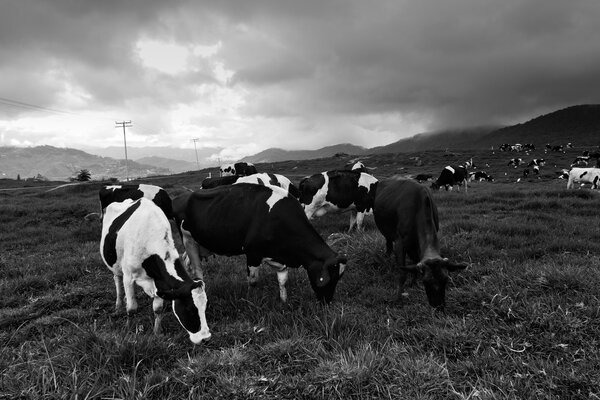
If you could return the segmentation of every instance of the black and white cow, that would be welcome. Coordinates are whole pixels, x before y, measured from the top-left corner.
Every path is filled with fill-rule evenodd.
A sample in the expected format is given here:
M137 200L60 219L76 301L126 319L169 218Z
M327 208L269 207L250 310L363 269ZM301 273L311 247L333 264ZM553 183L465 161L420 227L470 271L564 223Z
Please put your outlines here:
M289 268L297 268L302 266L306 269L310 283L319 301L330 302L333 298L337 283L343 274L347 261L345 257L338 256L325 242L308 220L298 201L281 188L245 183L188 193L174 199L174 209L177 220L183 234L183 242L191 264L196 271L200 270L200 259L212 254L231 255L246 255L249 284L256 282L258 275L258 268L263 260L277 271L281 300L287 301L287 291L285 287Z
M443 309L445 305L445 292L448 279L448 273L466 268L467 264L451 262L440 255L440 245L438 235L439 227L438 212L430 191L425 187L411 180L391 179L379 182L374 208L374 218L378 228L386 240L386 250L387 254L395 253L396 263L400 269L400 276L398 290L398 298L403 295L404 286L408 272L418 273L421 277L430 306ZM406 265L406 256L410 257L414 264Z
M510 166L514 166L512 167L516 168L522 164L523 162L522 158L514 158L510 159L507 165Z
M589 155L587 156L577 156L571 164L571 167L584 167L588 165L589 163L590 157Z
M527 167L537 166L541 167L545 165L546 160L542 158L540 159L533 159L528 163Z
M279 187L285 190L292 196L298 200L300 194L298 188L291 182L289 178L279 174L265 173L256 173L248 176L240 177L234 184L249 183L270 186L274 186Z
M554 145L546 144L545 147L545 152L550 151L557 152L561 152L565 153L563 145Z
M238 162L238 163L221 166L220 171L222 176L235 175L242 176L246 176L256 174L257 170L255 166L251 163L242 162Z
M134 200L127 199L122 202L114 202L107 206L103 221L100 248L101 257L108 268L113 272L116 291L116 312L122 307L123 295L122 287L125 291L126 309L128 314L136 310L138 306L134 290L134 283L140 286L148 296L153 297L153 308L155 315L154 334L160 333L164 299L172 301L173 312L181 324L188 331L191 342L197 344L211 336L205 317L207 301L203 280L192 280L185 271L172 237L170 224L163 212L151 201L145 198Z
M489 175L484 171L477 171L469 174L470 180L471 181L475 180L480 182L485 181L492 182L494 181L493 177Z
M332 170L312 175L301 180L299 184L300 195L299 200L304 206L305 212L308 218L319 217L329 212L340 212L350 210L350 219L349 232L355 225L357 230L361 230L364 216L371 213L377 184L377 179L371 175L355 171L339 170Z
M580 183L582 184L589 183L592 185L592 189L597 189L600 183L600 168L579 168L575 167L570 170L567 185L567 189L572 189L575 183Z
M173 218L172 207L172 200L168 193L162 188L156 185L142 184L126 184L122 185L113 185L103 186L99 191L99 197L101 205L101 217L108 205L114 202L121 202L127 199L136 200L140 198L145 198L154 202L164 213L168 219Z
M464 184L465 189L465 193L467 193L467 188L468 170L463 166L446 166L442 171L436 181L432 182L431 187L434 190L439 190L443 185L447 191L452 190L453 186L458 185L459 187Z
M298 198L299 196L299 190L288 178L280 174L264 173L258 173L247 176L231 175L227 176L204 179L201 186L202 189L210 189L219 186L229 185L239 183L250 183L262 185L268 185L280 187L289 192L293 197Z

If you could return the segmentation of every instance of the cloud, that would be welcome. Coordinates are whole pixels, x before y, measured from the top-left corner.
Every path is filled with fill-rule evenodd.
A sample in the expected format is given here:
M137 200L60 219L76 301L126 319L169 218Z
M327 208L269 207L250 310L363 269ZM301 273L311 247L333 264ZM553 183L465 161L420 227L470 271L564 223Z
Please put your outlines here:
M0 4L0 85L0 97L70 113L52 113L0 102L0 128L6 138L22 135L21 142L109 142L118 142L113 120L133 119L132 142L192 146L190 138L199 137L209 146L225 148L223 158L270 147L313 148L345 141L365 146L382 145L425 130L483 124L511 124L573 104L598 102L594 84L600 77L600 32L596 27L600 10L595 0L565 2L538 0L465 0L435 1L383 0L373 4L359 0L255 1L211 0L51 1L24 0ZM90 117L83 126L81 117Z

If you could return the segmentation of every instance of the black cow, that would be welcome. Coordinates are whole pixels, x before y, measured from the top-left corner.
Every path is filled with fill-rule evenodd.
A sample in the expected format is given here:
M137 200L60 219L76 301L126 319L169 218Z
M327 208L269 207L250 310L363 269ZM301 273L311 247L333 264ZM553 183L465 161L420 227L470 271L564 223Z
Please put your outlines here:
M221 177L212 177L206 178L202 181L201 188L204 189L209 189L224 185L230 185L236 182L240 177L236 175L224 175Z
M514 166L514 168L516 168L523 163L523 162L522 158L514 158L510 160L509 161L507 165L510 166Z
M101 215L103 217L106 207L113 202L121 202L127 199L136 200L143 197L153 201L165 214L169 220L173 218L172 201L168 193L162 188L158 186L145 184L126 184L122 185L111 185L102 187L99 191L99 197L101 205Z
M177 222L182 231L184 244L190 261L195 270L200 270L200 259L214 253L222 255L246 255L249 284L255 282L258 276L258 268L262 261L277 269L281 300L287 301L286 283L288 267L295 268L302 266L307 270L309 281L319 301L330 302L334 295L336 284L343 274L347 262L345 257L340 257L329 247L308 220L298 201L281 188L243 183L187 193L175 199L173 203Z
M439 190L441 186L445 187L446 191L451 190L455 184L456 185L460 186L464 184L465 188L465 193L467 193L467 188L468 170L463 166L446 166L442 171L436 181L432 182L431 188L435 190Z
M374 218L378 228L386 240L386 251L388 255L394 252L396 262L400 270L398 293L399 299L402 294L408 271L420 273L430 306L443 309L445 305L445 291L449 272L465 269L468 264L451 262L446 258L441 257L438 233L439 227L438 212L430 191L425 187L411 180L401 180L391 179L379 182L374 208ZM415 264L406 265L406 258L407 254Z
M368 174L354 171L342 170L334 170L320 173L302 179L299 185L300 196L299 200L304 206L305 213L310 220L313 216L319 217L331 211L336 212L351 210L349 231L356 225L357 230L362 229L362 223L365 215L371 213L377 184L377 179Z
M419 174L415 176L414 179L421 183L424 182L434 179L432 174Z

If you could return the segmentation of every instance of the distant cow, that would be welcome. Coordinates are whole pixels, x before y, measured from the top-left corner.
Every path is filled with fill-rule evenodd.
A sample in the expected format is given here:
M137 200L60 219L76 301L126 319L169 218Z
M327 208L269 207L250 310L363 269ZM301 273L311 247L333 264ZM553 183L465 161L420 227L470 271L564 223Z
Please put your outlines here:
M433 179L433 175L431 174L419 174L415 176L414 179L421 183L432 180Z
M512 158L508 163L507 165L510 166L514 166L512 167L516 168L522 164L523 162L522 158Z
M589 154L588 156L577 156L571 164L571 167L584 167L588 165L590 158Z
M559 171L554 172L557 174L557 178L560 179L568 179L569 177L569 170L567 169L563 169Z
M599 184L600 176L600 168L579 168L575 167L570 170L567 186L567 189L572 189L575 183L589 183L592 185L592 189L597 189Z
M300 194L298 188L291 182L289 178L279 174L265 173L257 173L245 177L241 177L235 182L236 184L245 183L250 183L262 185L273 186L279 187L285 190L292 196L298 199Z
M456 185L460 186L464 184L465 186L465 193L467 193L467 188L468 170L463 166L446 166L442 171L436 181L432 183L431 188L434 190L439 190L443 185L446 190L452 190L453 186Z
M221 166L220 171L222 176L236 175L241 176L246 176L251 175L257 173L256 167L251 163L242 162L238 162L238 163Z
M101 215L103 217L106 207L113 202L121 202L127 199L136 200L143 197L152 201L164 212L168 219L173 218L172 207L172 200L168 193L162 188L158 186L145 184L127 184L123 185L113 185L103 186L99 191L99 197L101 205Z
M475 180L480 182L485 181L492 182L494 181L493 177L489 175L484 171L477 171L472 174L473 175L469 174L470 178L471 181Z
M134 283L138 284L148 296L153 297L153 308L155 315L154 334L160 333L164 299L173 301L173 311L180 323L188 331L191 342L197 344L211 336L205 317L207 300L203 280L192 280L187 274L181 262L171 234L171 227L163 212L151 201L142 197L135 201L128 199L122 202L114 202L107 206L103 221L100 248L102 260L113 273L116 290L116 302L115 307L117 311L122 307L123 287L125 292L127 314L136 310L138 306L135 296Z
M365 165L362 162L358 161L352 166L351 170L358 172L367 172L366 169Z
M321 172L302 179L299 185L300 196L299 200L304 206L306 215L310 219L314 216L319 217L329 212L351 211L349 231L356 225L357 230L362 229L362 223L365 215L371 213L377 184L377 179L368 174L354 171L339 170Z
M534 151L535 149L535 145L530 143L529 143L522 145L522 149L525 151Z
M338 280L343 275L347 261L345 257L340 257L330 248L308 220L298 201L289 195L287 191L277 187L252 184L237 184L185 194L174 199L174 209L177 220L183 234L183 240L189 259L195 270L200 270L200 259L214 253L222 255L246 255L249 284L255 283L258 276L258 268L263 260L277 271L281 300L287 301L287 291L285 287L288 274L288 267L295 268L302 266L306 269L310 283L318 299L327 302L332 300Z
M395 259L400 271L398 291L398 296L402 295L407 272L415 272L421 275L430 306L443 309L445 305L445 293L449 272L465 269L467 265L463 263L454 263L440 256L440 245L438 235L439 225L438 212L430 191L425 187L410 180L391 180L380 181L378 188L374 208L374 216L376 224L386 241L386 250L387 254L395 253ZM414 264L406 265L406 258L407 254Z
M533 159L528 163L527 167L538 166L544 166L546 161L542 158L543 159Z
M522 174L524 178L527 178L530 173L530 172L529 168L526 168L524 169Z
M564 146L562 145L554 145L546 144L545 147L545 151L562 152L564 153Z

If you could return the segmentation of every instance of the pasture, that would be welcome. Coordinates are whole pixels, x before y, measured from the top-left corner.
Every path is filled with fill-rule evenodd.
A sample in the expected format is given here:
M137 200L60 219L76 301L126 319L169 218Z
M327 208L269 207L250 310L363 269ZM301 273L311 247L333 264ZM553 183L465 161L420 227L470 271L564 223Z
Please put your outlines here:
M442 191L433 193L440 212L442 255L471 265L464 271L452 275L448 286L446 314L432 312L420 283L408 287L409 297L401 304L392 299L398 274L391 260L384 255L384 241L370 216L364 232L333 236L331 247L348 255L349 267L338 285L334 302L328 306L317 305L304 270L291 270L288 285L289 304L280 304L275 273L263 266L259 285L248 292L244 257L215 257L206 262L205 277L208 299L207 319L213 335L210 340L195 347L169 310L163 322L163 336L152 335L153 318L150 299L137 288L139 308L135 316L113 315L115 292L112 275L99 256L100 221L83 221L87 213L100 210L97 195L100 183L68 187L53 191L37 190L0 191L0 398L64 398L183 399L187 398L426 399L600 398L600 192L587 189L565 190L566 181L555 179L554 169L567 168L573 154L544 155L550 165L542 169L541 179L530 177L515 185L522 169L506 168L506 162L515 154L482 152L475 154L475 165L487 162L497 182L471 182L468 194ZM422 172L436 175L451 162L463 162L473 154L447 156L441 152L377 156L364 160L377 178ZM343 159L329 159L258 165L259 171L283 173L297 182L302 175L343 166ZM205 173L189 173L152 180L173 195L198 187ZM323 237L347 229L348 214L325 216L313 222ZM545 157L541 151L530 157Z

